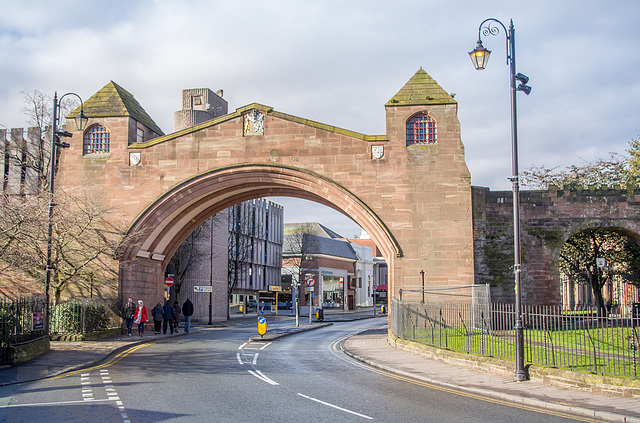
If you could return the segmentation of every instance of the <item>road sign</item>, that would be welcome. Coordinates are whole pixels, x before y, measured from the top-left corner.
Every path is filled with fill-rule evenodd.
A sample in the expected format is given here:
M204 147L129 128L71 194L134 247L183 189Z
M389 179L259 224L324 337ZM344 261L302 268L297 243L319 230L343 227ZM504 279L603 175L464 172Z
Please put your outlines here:
M212 286L208 285L209 286L194 286L194 292L203 292L207 293L208 292L212 292Z
M168 276L165 281L165 284L169 287L173 285L174 284L174 280L173 277L169 276Z
M313 287L315 284L315 279L313 278L307 278L306 281L307 286L309 287Z
M314 292L314 288L312 287L307 287L306 290L308 292Z
M283 290L282 289L281 286L275 285L269 285L269 291L275 292L279 292Z

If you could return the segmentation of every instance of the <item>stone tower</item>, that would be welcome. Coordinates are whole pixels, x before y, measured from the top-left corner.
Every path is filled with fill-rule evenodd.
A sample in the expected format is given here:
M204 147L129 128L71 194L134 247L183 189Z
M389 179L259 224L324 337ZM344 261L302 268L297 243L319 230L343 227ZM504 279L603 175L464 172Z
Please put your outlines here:
M194 126L198 124L226 114L228 113L228 102L222 98L223 94L223 90L219 90L215 93L209 89L205 88L197 89L186 89L182 91L182 110L174 112L174 131L179 131Z

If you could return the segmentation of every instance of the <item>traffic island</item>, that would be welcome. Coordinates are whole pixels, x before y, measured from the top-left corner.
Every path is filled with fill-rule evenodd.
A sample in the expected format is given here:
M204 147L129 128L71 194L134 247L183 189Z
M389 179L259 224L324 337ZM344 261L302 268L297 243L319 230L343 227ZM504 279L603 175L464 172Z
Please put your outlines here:
M283 327L269 330L262 336L258 334L253 336L249 338L249 342L272 341L288 336L332 325L332 323L328 323L324 323L302 324L298 327L292 326Z

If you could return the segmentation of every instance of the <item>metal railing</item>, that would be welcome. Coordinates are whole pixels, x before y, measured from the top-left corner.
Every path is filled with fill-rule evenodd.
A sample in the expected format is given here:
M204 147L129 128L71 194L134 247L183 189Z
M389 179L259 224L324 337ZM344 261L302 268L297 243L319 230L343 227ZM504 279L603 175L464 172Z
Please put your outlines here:
M5 299L0 299L0 364L12 364L12 346L26 342L32 341L45 336L44 327L44 306L46 301L44 297L37 297L35 298Z
M634 314L601 316L596 310L589 307L571 311L549 306L523 306L523 315L525 346L525 361L532 364L612 375L637 377L640 373L640 315ZM475 304L469 301L465 303L402 301L392 298L390 328L398 337L453 351L515 360L515 306L510 304Z

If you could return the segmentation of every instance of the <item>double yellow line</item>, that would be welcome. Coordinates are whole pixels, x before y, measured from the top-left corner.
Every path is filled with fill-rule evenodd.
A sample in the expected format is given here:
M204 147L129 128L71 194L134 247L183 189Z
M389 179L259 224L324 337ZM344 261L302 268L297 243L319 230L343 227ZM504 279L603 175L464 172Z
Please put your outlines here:
M153 344L167 341L171 338L136 345L121 352L107 362L99 365L82 369L43 379L42 380L46 381L60 379L75 375L105 368L110 366L119 362L129 355L138 350Z

